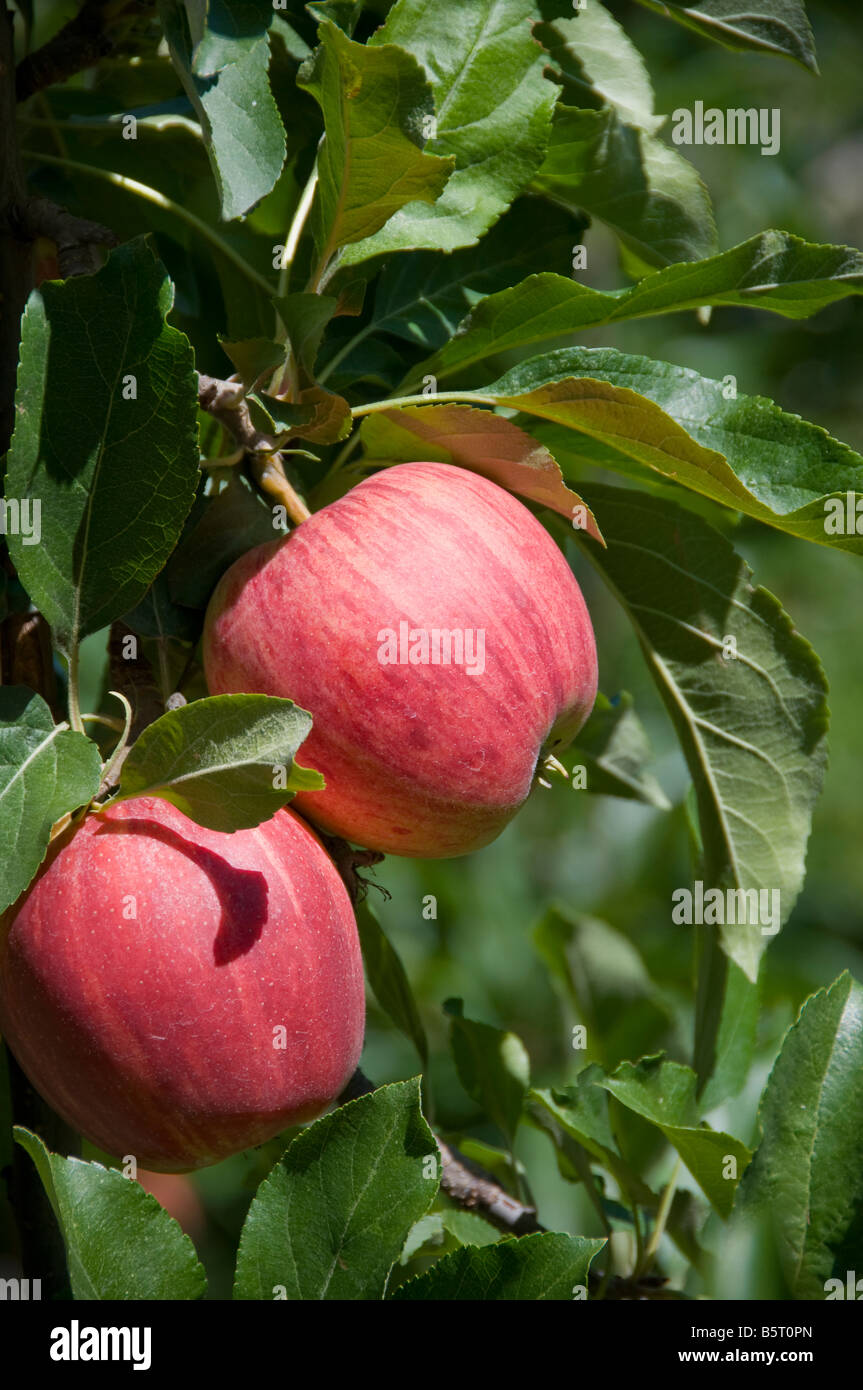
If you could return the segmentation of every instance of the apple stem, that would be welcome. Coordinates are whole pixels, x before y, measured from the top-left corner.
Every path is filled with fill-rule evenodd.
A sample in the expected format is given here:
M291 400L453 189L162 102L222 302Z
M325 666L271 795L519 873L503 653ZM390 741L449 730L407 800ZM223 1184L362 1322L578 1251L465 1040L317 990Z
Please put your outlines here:
M71 728L81 734L85 733L84 727L80 712L79 699L79 648L76 641L71 650L68 660L68 701L69 723Z
M318 169L316 161L303 190L287 234L279 268L278 295L283 296L287 294L291 271L303 229L312 205L318 181ZM286 340L284 335L280 341Z
M644 1251L642 1261L638 1271L641 1275L649 1273L658 1250L660 1242L666 1226L682 1164L678 1156L668 1182L663 1192L653 1231Z
M103 770L100 792L106 791L111 784L112 776L125 754L133 719L133 713L130 703L124 694L115 690L108 692L123 704L125 714L122 734L115 748Z
M256 479L262 489L273 497L283 506L288 517L295 526L308 519L312 513L286 477L279 454L270 454L255 460L254 467Z

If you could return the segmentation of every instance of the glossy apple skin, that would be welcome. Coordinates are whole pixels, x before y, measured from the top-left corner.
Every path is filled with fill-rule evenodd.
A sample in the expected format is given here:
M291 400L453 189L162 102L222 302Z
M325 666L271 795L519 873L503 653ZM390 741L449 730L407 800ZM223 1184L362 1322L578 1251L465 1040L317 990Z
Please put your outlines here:
M356 1068L364 1038L364 992L361 957L353 909L338 872L311 829L289 809L256 828L227 834L204 830L162 799L138 798L86 819L74 834L56 841L37 879L4 920L0 953L0 1030L36 1089L71 1125L111 1155L133 1155L141 1168L174 1173L199 1168L274 1137L284 1127L316 1117L336 1098ZM286 1047L273 1047L274 1030L286 1027Z
M592 709L598 685L594 632L579 586L556 543L526 507L501 487L469 471L435 462L395 465L372 476L298 526L286 539L258 547L239 559L222 578L209 604L204 637L205 671L211 693L256 692L289 697L313 714L314 726L298 760L324 773L326 790L303 793L295 801L302 813L326 831L369 848L416 857L449 857L475 850L495 839L530 793L539 753L568 745ZM468 675L467 664L380 664L380 632L398 629L403 619L416 629L485 631L485 670Z

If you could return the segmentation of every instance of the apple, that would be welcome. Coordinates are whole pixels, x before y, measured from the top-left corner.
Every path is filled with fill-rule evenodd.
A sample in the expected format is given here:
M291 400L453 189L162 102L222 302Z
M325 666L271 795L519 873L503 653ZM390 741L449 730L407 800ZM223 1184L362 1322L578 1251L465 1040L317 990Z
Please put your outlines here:
M593 708L597 687L597 658L591 621L578 584L553 538L521 502L487 478L451 465L415 461L376 473L299 525L288 537L252 549L223 575L208 606L204 636L205 673L211 693L257 692L289 697L312 713L314 725L300 759L325 775L326 789L298 795L296 806L323 830L374 850L427 858L463 855L494 840L531 791L539 758L569 744Z
M315 1118L339 1095L357 1066L364 1037L364 990L361 955L351 902L337 870L313 831L290 809L255 828L228 834L203 829L163 799L137 798L87 816L78 829L57 837L37 878L4 919L0 948L0 1030L32 1083L54 1109L97 1146L119 1157L134 1156L140 1168L172 1173L195 1169L272 1138L287 1126Z

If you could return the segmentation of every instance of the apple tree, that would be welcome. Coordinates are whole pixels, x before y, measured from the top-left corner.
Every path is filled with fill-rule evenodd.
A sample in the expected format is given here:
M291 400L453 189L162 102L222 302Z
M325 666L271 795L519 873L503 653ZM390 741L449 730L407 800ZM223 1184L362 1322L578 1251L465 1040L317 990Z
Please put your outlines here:
M8 1045L0 1092L4 1267L56 1299L197 1300L254 1300L569 1300L846 1297L863 1268L863 947L836 917L829 952L802 909L807 848L827 760L827 676L787 609L819 556L850 594L863 541L863 456L827 431L840 406L798 414L767 397L779 360L852 357L863 252L825 240L802 191L815 156L793 111L842 85L842 15L827 22L820 66L802 0L730 6L555 0L79 0L75 6L18 4L0 17L0 302L4 481L0 607L0 1028ZM730 179L709 190L703 161L716 154L757 208L786 198L789 230L746 223ZM788 596L759 586L749 560L785 565Z

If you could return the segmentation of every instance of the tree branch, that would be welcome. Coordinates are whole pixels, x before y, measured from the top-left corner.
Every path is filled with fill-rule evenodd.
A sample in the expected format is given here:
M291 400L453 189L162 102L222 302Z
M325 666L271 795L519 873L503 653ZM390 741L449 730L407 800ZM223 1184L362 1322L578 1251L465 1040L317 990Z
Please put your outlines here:
M289 482L285 474L280 454L272 438L258 430L253 424L243 388L240 383L212 377L198 372L198 397L201 408L214 417L233 438L247 457L252 474L259 487L285 509L286 515L297 526L311 515L305 503Z
M62 278L93 273L100 268L101 260L97 247L112 247L118 245L118 239L114 232L98 223L75 216L46 198L32 196L9 212L13 231L21 241L33 242L41 235L55 242L58 250L57 259Z
M19 103L44 88L64 81L75 74L93 65L112 52L127 32L129 21L150 11L152 7L146 0L129 0L118 7L115 0L85 0L77 15L65 25L45 44L20 62L16 70L15 95Z
M31 286L30 246L22 243L11 229L11 211L24 200L24 180L17 148L16 135L12 14L6 7L5 0L0 0L0 456L5 452L12 431L15 378L18 349L20 316Z
M441 1157L441 1188L457 1205L481 1216L510 1237L542 1232L546 1229L538 1222L535 1209L525 1206L503 1189L492 1176L468 1159L457 1149L434 1135ZM375 1091L376 1087L359 1068L340 1097L338 1103L343 1104Z

